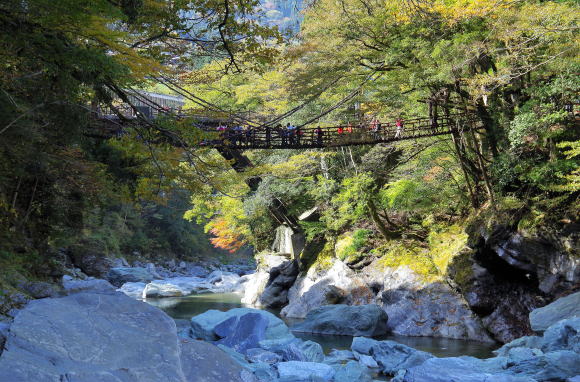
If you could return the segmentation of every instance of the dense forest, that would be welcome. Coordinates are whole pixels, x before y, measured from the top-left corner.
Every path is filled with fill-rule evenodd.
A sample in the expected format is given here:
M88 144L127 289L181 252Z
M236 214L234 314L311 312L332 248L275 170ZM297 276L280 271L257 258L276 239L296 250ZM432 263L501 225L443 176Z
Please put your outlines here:
M469 239L466 230L475 223L483 226L494 220L529 232L576 223L578 217L580 180L579 79L578 4L573 0L548 1L432 0L426 1L320 0L304 4L234 0L201 2L145 0L139 1L7 0L0 7L0 265L41 279L54 273L64 252L93 252L101 256L130 256L191 258L224 255L209 244L205 231L216 248L234 252L247 243L258 251L269 250L277 224L267 209L276 199L283 202L292 216L317 206L320 220L299 222L310 246L303 253L304 265L334 256L354 265L379 257L385 266L405 264L429 278L444 277L451 257ZM130 88L175 94L158 79L170 77L179 82L179 87L228 113L250 113L283 124L331 126L377 119L384 123L436 115L463 115L456 120L461 133L396 143L308 150L251 150L244 152L254 165L245 172L235 172L217 151L197 145L205 137L196 118L165 118L124 128L122 134L106 139L98 136L99 126L90 113L94 104L111 105ZM212 115L208 109L190 101L183 108L193 115ZM254 191L247 186L249 179L259 176L263 180Z

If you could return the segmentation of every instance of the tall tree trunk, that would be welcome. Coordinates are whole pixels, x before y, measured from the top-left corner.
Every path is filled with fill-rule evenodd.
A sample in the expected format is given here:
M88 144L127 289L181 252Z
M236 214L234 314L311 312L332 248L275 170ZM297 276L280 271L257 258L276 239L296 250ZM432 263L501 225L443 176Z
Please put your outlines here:
M376 206L372 200L369 201L367 205L373 222L379 231L385 239L390 240L400 237L400 234L401 233L389 230L383 222L381 218L378 213Z

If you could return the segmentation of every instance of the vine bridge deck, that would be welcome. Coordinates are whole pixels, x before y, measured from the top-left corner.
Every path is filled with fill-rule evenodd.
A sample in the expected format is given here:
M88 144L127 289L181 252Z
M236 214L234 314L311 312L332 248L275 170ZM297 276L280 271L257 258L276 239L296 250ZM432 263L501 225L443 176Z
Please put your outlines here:
M199 146L208 146L217 148L244 149L301 149L364 145L400 141L451 134L459 131L457 122L461 120L461 130L467 130L472 125L464 123L474 120L470 116L465 114L439 118L435 120L428 118L422 118L403 120L403 128L398 128L395 123L381 123L379 128L373 128L373 124L345 125L326 127L304 127L293 130L288 130L284 128L262 127L243 130L230 129L219 131L210 131L206 129L209 137L199 142Z

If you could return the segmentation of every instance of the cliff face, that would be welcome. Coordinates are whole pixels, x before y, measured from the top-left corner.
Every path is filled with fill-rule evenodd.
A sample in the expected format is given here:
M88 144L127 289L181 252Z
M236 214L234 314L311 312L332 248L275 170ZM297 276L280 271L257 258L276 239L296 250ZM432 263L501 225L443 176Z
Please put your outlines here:
M300 270L295 262L288 260L285 267L275 266L262 268L254 277L257 288L247 288L246 302L262 301L261 305L283 307L282 316L303 318L310 311L323 305L334 304L358 305L372 303L380 304L389 316L388 328L395 334L414 336L429 336L483 340L494 340L505 343L526 335L533 334L528 317L530 312L580 288L580 232L578 224L566 223L527 230L517 227L521 220L491 214L484 217L476 216L468 222L433 228L424 242L407 240L392 240L380 248L368 249L345 256L344 241L350 237L348 233L317 246L315 251L305 251L300 259ZM284 298L271 300L273 294ZM280 256L266 255L269 260ZM287 278L286 269L292 270Z
M473 312L479 316L489 332L500 342L507 342L522 336L532 334L528 318L529 313L534 309L545 305L561 295L568 294L579 288L580 278L580 232L578 224L570 223L557 226L539 228L533 232L519 229L513 225L493 223L484 224L480 221L471 225L467 230L469 234L468 248L455 258L449 268L449 275Z

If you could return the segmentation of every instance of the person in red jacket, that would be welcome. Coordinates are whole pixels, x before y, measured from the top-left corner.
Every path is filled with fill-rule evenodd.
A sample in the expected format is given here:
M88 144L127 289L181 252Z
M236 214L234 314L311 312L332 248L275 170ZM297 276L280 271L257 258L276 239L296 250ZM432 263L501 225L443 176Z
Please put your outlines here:
M402 134L404 126L403 121L400 117L396 121L396 129L395 138L400 138Z

